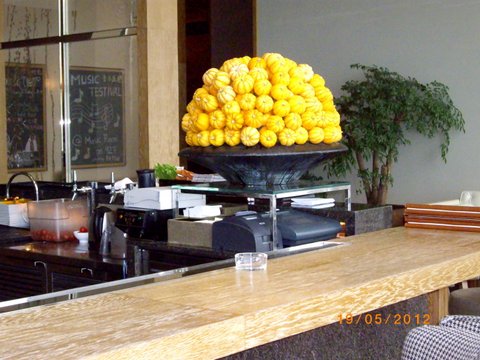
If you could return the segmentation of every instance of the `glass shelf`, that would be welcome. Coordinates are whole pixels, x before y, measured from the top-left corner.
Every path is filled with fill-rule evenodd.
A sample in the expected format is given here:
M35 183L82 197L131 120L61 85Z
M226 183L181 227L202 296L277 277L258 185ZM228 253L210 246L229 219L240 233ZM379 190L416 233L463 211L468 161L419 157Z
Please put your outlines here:
M217 194L232 195L247 197L262 198L269 198L274 196L278 199L283 198L300 196L319 193L347 190L351 188L350 183L346 182L326 182L298 181L298 182L274 185L255 185L233 184L226 182L203 183L186 185L184 184L173 185L172 188L187 192L213 193ZM351 196L347 196L349 200Z
M173 185L172 188L180 192L189 192L206 194L225 195L253 198L269 199L269 217L271 222L272 242L272 250L276 250L280 248L279 243L279 236L277 226L277 199L290 198L307 195L339 191L345 191L345 205L348 211L351 209L351 185L347 182L325 182L299 181L296 182L278 185L255 185L233 184L227 182L209 183L186 185ZM179 216L178 199L178 195L177 197L175 214Z

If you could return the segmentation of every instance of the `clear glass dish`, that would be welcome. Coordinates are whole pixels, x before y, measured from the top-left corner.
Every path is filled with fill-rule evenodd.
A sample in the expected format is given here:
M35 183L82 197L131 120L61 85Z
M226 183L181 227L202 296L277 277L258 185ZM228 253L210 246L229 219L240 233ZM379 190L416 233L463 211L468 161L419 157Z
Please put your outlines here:
M237 270L262 270L266 269L267 265L267 260L268 256L266 253L252 252L245 253L239 253L235 254L235 265Z

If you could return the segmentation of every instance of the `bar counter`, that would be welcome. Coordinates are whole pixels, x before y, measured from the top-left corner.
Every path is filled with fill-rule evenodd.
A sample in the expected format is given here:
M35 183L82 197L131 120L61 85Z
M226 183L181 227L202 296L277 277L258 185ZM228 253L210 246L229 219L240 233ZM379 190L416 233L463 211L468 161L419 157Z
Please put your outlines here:
M349 245L308 252L269 260L266 271L237 271L233 267L90 297L8 313L0 315L0 358L25 359L37 358L90 359L196 359L217 358L337 322L341 314L360 314L424 294L446 294L443 290L448 286L480 275L480 233L411 229L400 227L344 238ZM439 302L441 306L441 297L431 296Z

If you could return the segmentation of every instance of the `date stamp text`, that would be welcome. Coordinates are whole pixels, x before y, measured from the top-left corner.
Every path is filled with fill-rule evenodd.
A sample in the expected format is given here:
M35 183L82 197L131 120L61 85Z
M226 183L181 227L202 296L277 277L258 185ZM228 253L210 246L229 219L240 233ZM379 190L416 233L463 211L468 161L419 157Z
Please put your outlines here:
M354 316L350 313L344 314L338 314L338 320L339 324L353 325L357 325L362 323L368 325L385 325L389 324L398 325L429 325L430 323L431 317L429 313L421 314L402 314L398 313L390 314L374 313L370 313L362 314Z

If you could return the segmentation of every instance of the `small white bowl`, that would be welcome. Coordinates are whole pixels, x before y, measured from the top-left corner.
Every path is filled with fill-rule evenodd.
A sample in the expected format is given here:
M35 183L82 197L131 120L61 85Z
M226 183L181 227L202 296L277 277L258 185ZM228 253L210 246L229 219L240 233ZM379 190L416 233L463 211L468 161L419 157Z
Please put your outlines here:
M81 232L77 230L75 232L74 230L74 235L76 239L77 239L81 242L88 242L88 232Z

